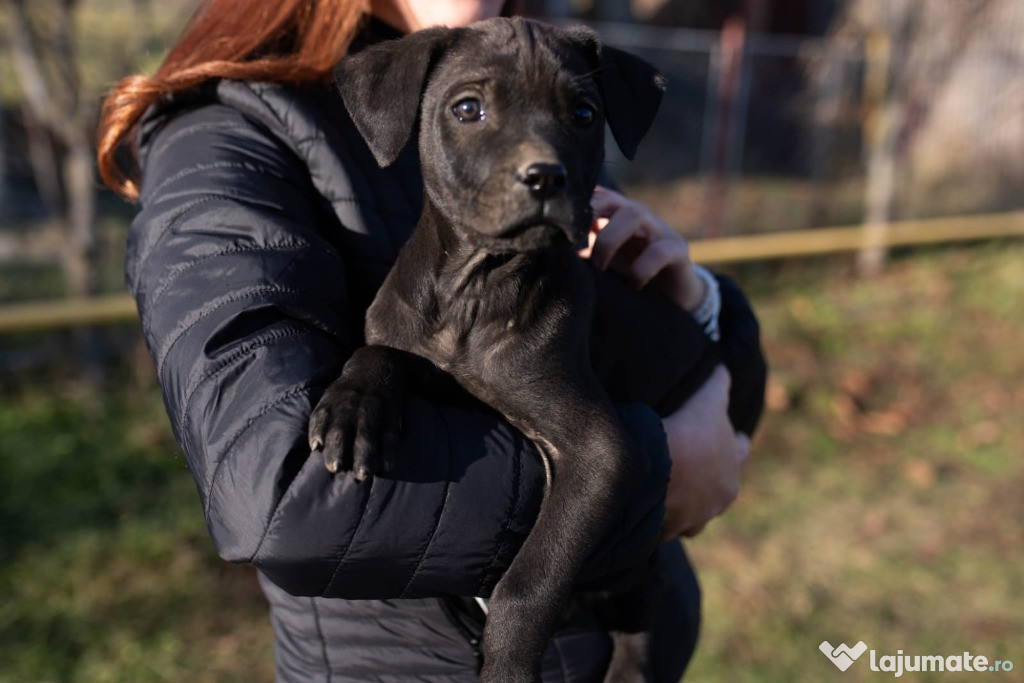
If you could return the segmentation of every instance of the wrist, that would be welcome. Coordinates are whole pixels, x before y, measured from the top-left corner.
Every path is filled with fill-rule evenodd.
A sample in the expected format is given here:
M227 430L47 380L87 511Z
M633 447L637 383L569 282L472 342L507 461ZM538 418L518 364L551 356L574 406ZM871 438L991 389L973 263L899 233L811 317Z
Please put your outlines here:
M683 299L680 303L687 312L692 313L699 308L707 295L707 283L698 275L696 264L689 264L685 271L684 280L685 278L685 294Z
M695 277L703 283L703 297L696 307L687 309L699 325L703 328L705 333L714 341L718 341L720 336L718 321L721 308L721 296L717 280L711 272L699 265L694 264L692 268Z

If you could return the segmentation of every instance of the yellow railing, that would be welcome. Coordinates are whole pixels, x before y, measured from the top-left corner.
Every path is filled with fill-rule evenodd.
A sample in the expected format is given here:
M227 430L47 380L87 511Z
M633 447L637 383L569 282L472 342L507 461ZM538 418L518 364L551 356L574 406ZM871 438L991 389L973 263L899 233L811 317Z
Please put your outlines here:
M696 240L691 243L691 253L696 262L714 264L807 256L859 250L868 244L865 225L837 227L730 237L712 240ZM22 303L0 307L0 334L46 330L132 321L137 318L136 305L128 295L112 295L88 299ZM1002 213L893 222L886 227L881 246L903 246L986 239L1001 237L1024 236L1024 211Z
M0 333L12 333L104 324L130 321L138 318L134 300L126 294L120 294L86 299L28 302L0 307Z
M702 263L722 263L806 256L858 250L866 246L903 246L986 239L1000 237L1024 236L1024 211L994 214L902 221L889 223L878 242L874 236L868 241L869 233L864 226L822 228L741 236L692 242L691 253L695 261Z

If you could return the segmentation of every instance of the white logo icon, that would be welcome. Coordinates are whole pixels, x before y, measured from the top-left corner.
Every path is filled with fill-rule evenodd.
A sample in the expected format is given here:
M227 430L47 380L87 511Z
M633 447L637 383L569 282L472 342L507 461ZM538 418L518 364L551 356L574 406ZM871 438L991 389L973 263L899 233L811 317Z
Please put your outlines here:
M859 641L854 647L850 648L845 643L841 643L834 648L828 641L822 641L819 646L819 650L828 657L833 664L842 671L846 670L867 650L867 646L863 641Z

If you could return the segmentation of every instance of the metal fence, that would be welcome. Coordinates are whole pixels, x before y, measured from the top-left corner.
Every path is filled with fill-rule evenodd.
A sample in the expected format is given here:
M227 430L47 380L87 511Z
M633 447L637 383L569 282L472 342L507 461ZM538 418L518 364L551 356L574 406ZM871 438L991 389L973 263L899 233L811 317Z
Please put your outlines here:
M946 71L937 78L916 65L923 60L891 35L875 31L857 39L844 36L813 38L742 33L742 29L728 26L721 32L658 28L634 24L597 24L605 42L636 52L658 66L670 81L663 108L635 163L630 164L609 148L610 169L630 191L649 201L680 229L692 236L719 236L1024 209L1024 50L984 50L977 39L964 45L965 53L945 60ZM930 49L927 43L913 47L916 54Z

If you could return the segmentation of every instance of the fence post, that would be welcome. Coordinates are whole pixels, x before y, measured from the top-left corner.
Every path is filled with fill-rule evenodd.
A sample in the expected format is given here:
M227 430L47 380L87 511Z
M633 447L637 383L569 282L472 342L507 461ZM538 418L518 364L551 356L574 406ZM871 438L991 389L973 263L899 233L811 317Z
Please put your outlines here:
M709 100L705 118L705 140L710 140L710 147L706 146L703 153L707 178L704 233L711 237L720 237L724 233L725 211L729 184L736 160L734 150L735 138L743 134L738 125L738 120L745 120L745 102L738 100L746 94L743 86L746 33L744 20L740 17L732 17L723 25L719 45L712 55L711 66L713 70L709 72ZM712 83L715 83L713 106L710 98ZM709 118L712 124L710 137L707 125ZM713 117L708 115L713 111Z
M858 272L863 276L873 276L880 272L887 258L886 239L892 214L896 166L896 105L890 92L890 77L892 57L892 44L889 34L878 31L868 35L865 43L866 57L864 83L865 114L863 124L863 133L867 148L865 196L864 248L859 251L857 260Z

